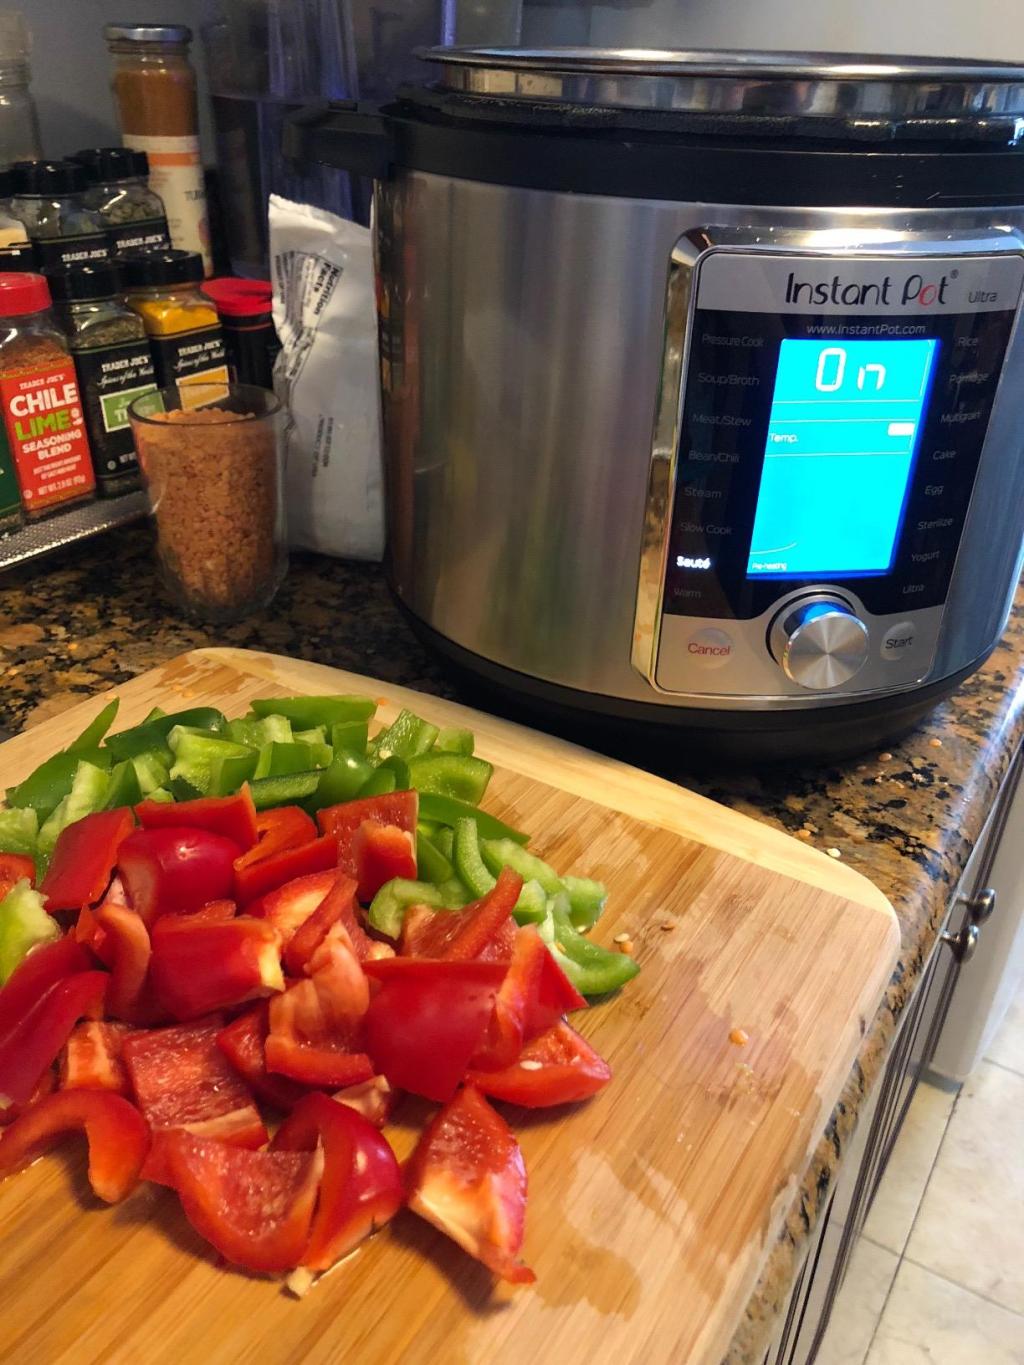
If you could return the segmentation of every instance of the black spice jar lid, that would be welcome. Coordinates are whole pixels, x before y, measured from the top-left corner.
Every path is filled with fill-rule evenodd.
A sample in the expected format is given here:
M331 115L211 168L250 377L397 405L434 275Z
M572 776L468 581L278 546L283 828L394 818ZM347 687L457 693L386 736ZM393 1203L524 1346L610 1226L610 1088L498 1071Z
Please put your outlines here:
M0 199L8 198L13 194L14 178L14 173L10 167L0 167Z
M144 153L138 153L128 147L104 147L84 149L75 153L70 159L85 167L92 183L103 183L128 179L148 174L148 159ZM140 157L143 163L141 171L139 165Z
M12 167L16 194L35 196L76 193L88 188L89 174L85 167L76 161L68 160L16 161Z
M118 267L111 262L101 261L72 267L66 270L47 272L46 276L53 300L60 302L94 301L111 298L119 292L121 287L121 277Z
M200 253L177 249L163 249L130 253L119 256L118 261L123 270L125 281L129 287L143 287L200 282L204 279L203 261Z

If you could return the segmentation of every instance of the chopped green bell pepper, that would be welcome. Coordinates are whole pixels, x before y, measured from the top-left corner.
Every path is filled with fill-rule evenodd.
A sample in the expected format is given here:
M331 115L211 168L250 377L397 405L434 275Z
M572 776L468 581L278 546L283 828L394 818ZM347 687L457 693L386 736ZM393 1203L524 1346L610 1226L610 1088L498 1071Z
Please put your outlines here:
M417 831L416 839L417 861L417 872L420 879L435 885L449 880L455 875L452 863L427 836Z
M113 767L110 773L106 795L101 809L110 810L125 806L133 807L142 800L142 791L135 768L131 760L124 760Z
M100 809L104 803L109 783L109 773L103 768L83 760L78 763L69 793L64 797L40 828L38 839L38 855L47 861L61 831L67 826L85 815Z
M160 756L152 752L135 755L129 760L134 768L143 797L147 797L158 788L163 787L169 779L170 762L165 763ZM173 755L167 750L168 758L173 762Z
M252 777L256 766L258 755L256 751L245 746L238 746L245 750L244 754L215 757L211 764L208 794L212 796L225 796L234 794Z
M93 720L67 748L65 752L78 754L86 752L99 746L114 720L119 706L119 699L115 698L102 709Z
M252 701L251 709L258 716L278 715L286 717L294 728L305 730L322 725L329 727L341 721L368 721L376 712L376 702L370 698L358 695L334 695L330 696L306 696L286 698L266 698Z
M46 912L42 896L33 889L27 879L16 883L0 901L0 986L3 986L30 950L40 944L60 937L60 927L55 918Z
M435 792L421 791L419 803L419 814L422 819L431 820L453 828L459 819L468 817L475 820L481 837L488 839L512 839L517 843L525 845L529 842L529 835L511 827L487 812L478 809L472 804Z
M262 810L281 805L303 803L316 792L321 778L321 769L308 772L261 778L250 781L250 789L256 810Z
M481 855L488 870L496 877L503 867L508 866L521 875L525 881L538 881L547 895L555 895L564 889L562 880L548 864L511 839L485 840L481 843Z
M274 742L291 743L294 739L290 722L283 716L272 715L260 718L251 715L242 718L229 721L227 727L227 738L235 742L258 750L266 744Z
M619 988L639 972L639 965L629 955L606 949L582 936L572 924L565 894L549 899L548 912L538 930L567 977L583 995L590 996L603 994Z
M409 760L410 781L416 790L449 796L477 806L483 796L493 771L492 764L472 756L433 752Z
M562 880L568 898L570 918L574 926L579 929L589 928L598 920L604 909L608 896L607 888L603 883L591 879L566 875Z
M175 799L173 793L165 787L160 787L152 790L146 795L146 799L151 801L163 803L173 803Z
M335 723L331 728L330 741L336 755L342 752L356 755L361 758L366 758L368 739L368 723L364 721L343 721Z
M208 790L201 789L182 776L172 774L169 779L169 787L173 800L177 802L189 802L210 794Z
M473 733L467 729L452 727L443 727L439 732L434 746L437 751L451 753L464 756L472 756L474 752L475 742Z
M404 708L392 723L377 734L369 744L368 753L372 761L380 761L395 755L401 758L410 759L428 752L439 734L438 728Z
M312 745L327 744L327 732L325 726L321 725L309 729L293 732L293 740L298 743Z
M45 821L71 791L74 778L80 761L85 761L97 767L110 768L112 755L105 749L95 748L73 754L61 752L46 760L18 785L5 791L7 804L12 807L35 809L41 821Z
M453 859L457 875L475 900L488 894L495 885L496 879L488 870L482 860L477 822L469 817L456 821L454 837Z
M318 786L307 804L308 809L316 810L354 799L375 771L364 758L351 753L336 752L329 765L321 771Z
M439 886L427 882L396 878L384 884L374 896L368 911L369 925L395 941L400 937L406 911L413 905L418 904L441 908L446 904L443 892Z
M175 726L221 734L227 727L226 719L220 711L210 707L199 707L163 716L133 728L108 737L104 745L114 760L118 761L148 752L159 752L167 745L168 737Z
M39 825L39 816L33 807L0 809L0 852L8 852L35 855Z
M448 826L438 826L435 834L431 837L431 841L440 852L452 863L454 856L454 830Z
M260 749L253 777L257 779L309 771L314 768L328 766L332 757L331 747L323 743L315 746L302 742L294 741L288 744L273 742L265 745Z
M393 769L384 765L373 769L370 776L358 794L360 798L371 796L385 795L398 790L398 784Z
M547 915L547 895L540 883L535 880L525 881L513 911L514 917L519 924L541 924Z
M175 780L183 780L200 795L209 794L212 790L215 768L219 774L223 760L247 759L251 752L247 747L216 736L204 730L175 725L167 736L174 758L174 763L170 770L171 787L173 791Z
M146 725L167 715L167 712L158 706L154 706L140 724Z

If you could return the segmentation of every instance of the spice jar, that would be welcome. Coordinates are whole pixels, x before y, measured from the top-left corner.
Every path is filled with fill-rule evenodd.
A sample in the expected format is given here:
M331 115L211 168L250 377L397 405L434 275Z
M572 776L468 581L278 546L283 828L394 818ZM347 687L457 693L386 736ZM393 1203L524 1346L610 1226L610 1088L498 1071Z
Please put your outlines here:
M35 268L35 254L24 224L14 213L10 202L13 191L14 174L8 169L0 169L0 272L26 270L32 272Z
M214 304L199 291L203 275L202 261L198 253L169 249L164 251L129 254L121 258L127 303L143 320L150 342L157 382L161 387L195 378L208 384L229 379L223 335Z
M24 159L42 157L37 111L29 86L31 77L29 62L31 39L25 20L18 11L0 9L0 163L8 163Z
M92 182L83 195L83 202L98 213L105 228L111 254L130 251L167 248L171 245L163 202L147 184L148 160L146 154L126 147L87 149L76 153L71 159L85 166Z
M201 291L214 301L222 326L232 381L273 388L273 362L281 347L272 320L272 286L270 281L224 277L207 281Z
M203 171L200 152L195 74L188 57L192 33L186 25L107 24L103 32L115 61L112 84L124 146L147 153L150 185L164 203L173 247L201 253L205 275L212 271Z
M164 583L174 600L195 620L223 623L236 620L270 603L288 567L282 479L282 408L273 393L248 385L215 386L187 383L136 398L129 410L144 480L156 526L158 558Z
M88 186L88 174L83 166L69 160L16 162L12 168L14 179L14 196L11 202L12 211L23 223L34 246L37 268L44 270L55 270L109 257L107 238L99 214L82 202L82 193Z
M42 275L31 273L0 273L0 409L26 515L40 516L57 507L92 495L95 482L79 390L68 343L54 321L48 284Z
M127 410L131 400L157 388L148 339L142 319L119 298L120 279L114 263L96 263L58 274L49 279L57 316L68 337L77 372L100 494L113 497L139 485L137 458Z

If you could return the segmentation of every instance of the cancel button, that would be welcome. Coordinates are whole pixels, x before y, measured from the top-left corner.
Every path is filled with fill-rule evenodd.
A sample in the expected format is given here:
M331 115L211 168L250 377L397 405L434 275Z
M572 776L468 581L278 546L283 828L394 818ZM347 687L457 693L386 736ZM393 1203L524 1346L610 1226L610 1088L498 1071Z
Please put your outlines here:
M708 669L717 669L727 664L733 651L733 643L731 637L723 631L713 628L705 628L693 634L687 642L686 650L691 662Z
M896 661L908 654L912 651L916 632L915 624L911 621L903 621L887 629L883 636L880 649L881 658L888 661Z

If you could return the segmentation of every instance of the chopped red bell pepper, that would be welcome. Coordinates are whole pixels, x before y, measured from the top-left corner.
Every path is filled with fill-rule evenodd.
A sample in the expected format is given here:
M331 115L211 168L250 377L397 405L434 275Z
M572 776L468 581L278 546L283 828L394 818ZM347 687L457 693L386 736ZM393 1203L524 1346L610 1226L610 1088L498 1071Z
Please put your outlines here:
M300 976L305 972L310 961L335 925L340 924L344 930L348 943L357 959L362 960L366 955L365 946L369 941L355 917L355 881L344 874L335 872L328 892L313 912L295 932L285 949L283 956L284 965L291 975Z
M335 1092L332 1097L336 1101L353 1109L376 1127L383 1127L393 1111L400 1097L400 1092L393 1088L384 1076L375 1075L366 1081L351 1085Z
M287 849L297 847L314 841L317 837L317 826L311 817L298 806L284 806L257 812L256 819L258 842L237 860L238 869L248 868Z
M140 1108L154 1135L181 1128L198 1137L213 1138L239 1147L258 1148L267 1141L267 1133L250 1092L223 1055L216 1041L224 1023L218 1017L182 1026L133 1032L123 1040L124 1063ZM147 1168L147 1178L159 1178L159 1172ZM164 1165L162 1145L157 1165Z
M279 934L282 945L286 948L294 935L316 910L335 883L337 873L333 867L296 878L251 902L246 908L246 913L255 918L266 919Z
M515 920L510 917L500 924L494 935L477 955L477 960L502 962L507 963L511 961L515 946L517 926Z
M248 784L244 784L238 793L223 797L205 797L183 802L155 802L147 799L135 807L135 814L143 828L192 827L222 835L235 843L243 853L253 848L258 840L257 814Z
M36 873L35 862L31 856L9 852L0 852L0 901L20 880L27 880L34 886Z
M415 834L392 825L383 825L367 820L361 824L352 837L351 846L360 901L368 904L384 884L397 878L414 880L417 872Z
M466 1086L437 1114L422 1136L407 1168L408 1207L446 1234L496 1274L513 1283L531 1283L536 1275L518 1260L524 1233L527 1179L521 1151L511 1130L474 1087Z
M118 868L131 904L150 928L160 916L169 913L189 913L210 901L231 897L234 880L233 862L239 855L238 845L221 835L186 827L168 827L156 829L138 829L125 839L118 852Z
M357 866L352 845L354 835L364 821L393 826L415 835L418 817L419 795L414 789L376 796L360 798L322 809L316 814L321 831L335 839L339 852L338 867L348 875L357 877Z
M169 1183L177 1190L188 1221L227 1261L253 1271L270 1272L289 1270L298 1265L307 1246L322 1164L319 1153L286 1151L249 1151L178 1131L162 1140Z
M36 948L25 957L0 990L0 1051L5 1047L8 1036L20 1029L26 1016L53 986L75 974L88 971L93 964L88 952L70 933L61 938Z
M65 978L38 997L16 1026L0 1041L0 1108L10 1103L24 1103L32 1094L46 1070L53 1064L79 1018L84 1016L97 1017L100 1013L109 978L105 972L85 971ZM25 962L31 962L31 953Z
M365 970L384 982L369 1006L364 1023L365 1046L377 1072L385 1075L393 1086L444 1103L452 1097L484 1035L505 969L501 964L398 958L365 963Z
M123 843L134 827L134 818L131 810L126 807L87 815L66 826L58 836L49 865L40 887L48 911L75 910L98 901L106 890Z
M402 933L401 949L403 954L426 958L467 961L479 957L502 931L509 921L522 887L522 877L509 868L503 868L493 889L479 900L457 912L431 912L429 917L419 912L407 915Z
M297 878L336 867L337 847L333 838L325 837L279 852L252 865L238 867L236 863L234 882L234 895L239 907L246 907L253 901Z
M586 1007L586 1002L567 979L533 926L524 926L517 931L511 963L496 997L494 1009L483 1043L472 1059L472 1067L495 1070L511 1066L519 1056L524 1044L554 1026L566 1011Z
M322 1144L324 1164L316 1210L301 1264L315 1272L325 1271L355 1248L362 1240L391 1219L403 1204L403 1187L400 1169L391 1147L381 1134L361 1115L325 1095L312 1092L299 1103L278 1130L271 1145L271 1151L315 1151Z
M148 1127L135 1107L119 1095L90 1090L62 1090L42 1098L14 1122L6 1131L0 1145L0 1179L28 1165L67 1133L85 1130L89 1150L88 1177L94 1193L110 1204L125 1198L136 1185L150 1144Z
M265 1001L252 1010L240 1015L217 1034L217 1045L236 1071L249 1086L258 1098L281 1110L288 1111L308 1092L306 1087L284 1076L271 1074L267 1069L264 1048L269 1032L268 1009Z
M107 1013L119 1019L135 1022L140 1020L139 1006L148 971L151 955L150 935L144 922L134 909L105 901L95 912L95 921L105 934L105 959L111 967L111 977L106 996Z
M197 910L178 916L162 917L168 920L173 919L177 922L206 923L224 923L235 919L237 908L234 901L227 899L221 899L208 902Z
M22 1104L13 1104L4 1109L0 1109L0 1129L12 1123L43 1097L53 1092L57 1085L56 1077L52 1068L48 1068L44 1073L29 1099Z
M284 988L277 934L268 922L243 916L220 922L194 915L165 917L153 926L150 979L155 998L172 1017L180 1021L195 1019L205 1014L262 997Z
M60 1082L61 1089L89 1089L104 1090L127 1096L132 1092L123 1060L123 1043L130 1030L129 1024L113 1021L87 1020L77 1024L68 1039L61 1057Z
M313 1086L342 1087L369 1079L375 1071L361 1047L361 1024L369 1002L369 984L341 926L337 925L309 962L310 978L297 982L269 1002L270 1032L265 1045L267 1069Z
M610 1067L569 1024L561 1020L546 1032L527 1044L515 1062L501 1070L470 1070L466 1079L493 1098L528 1107L546 1107L587 1099L603 1087L611 1077Z

